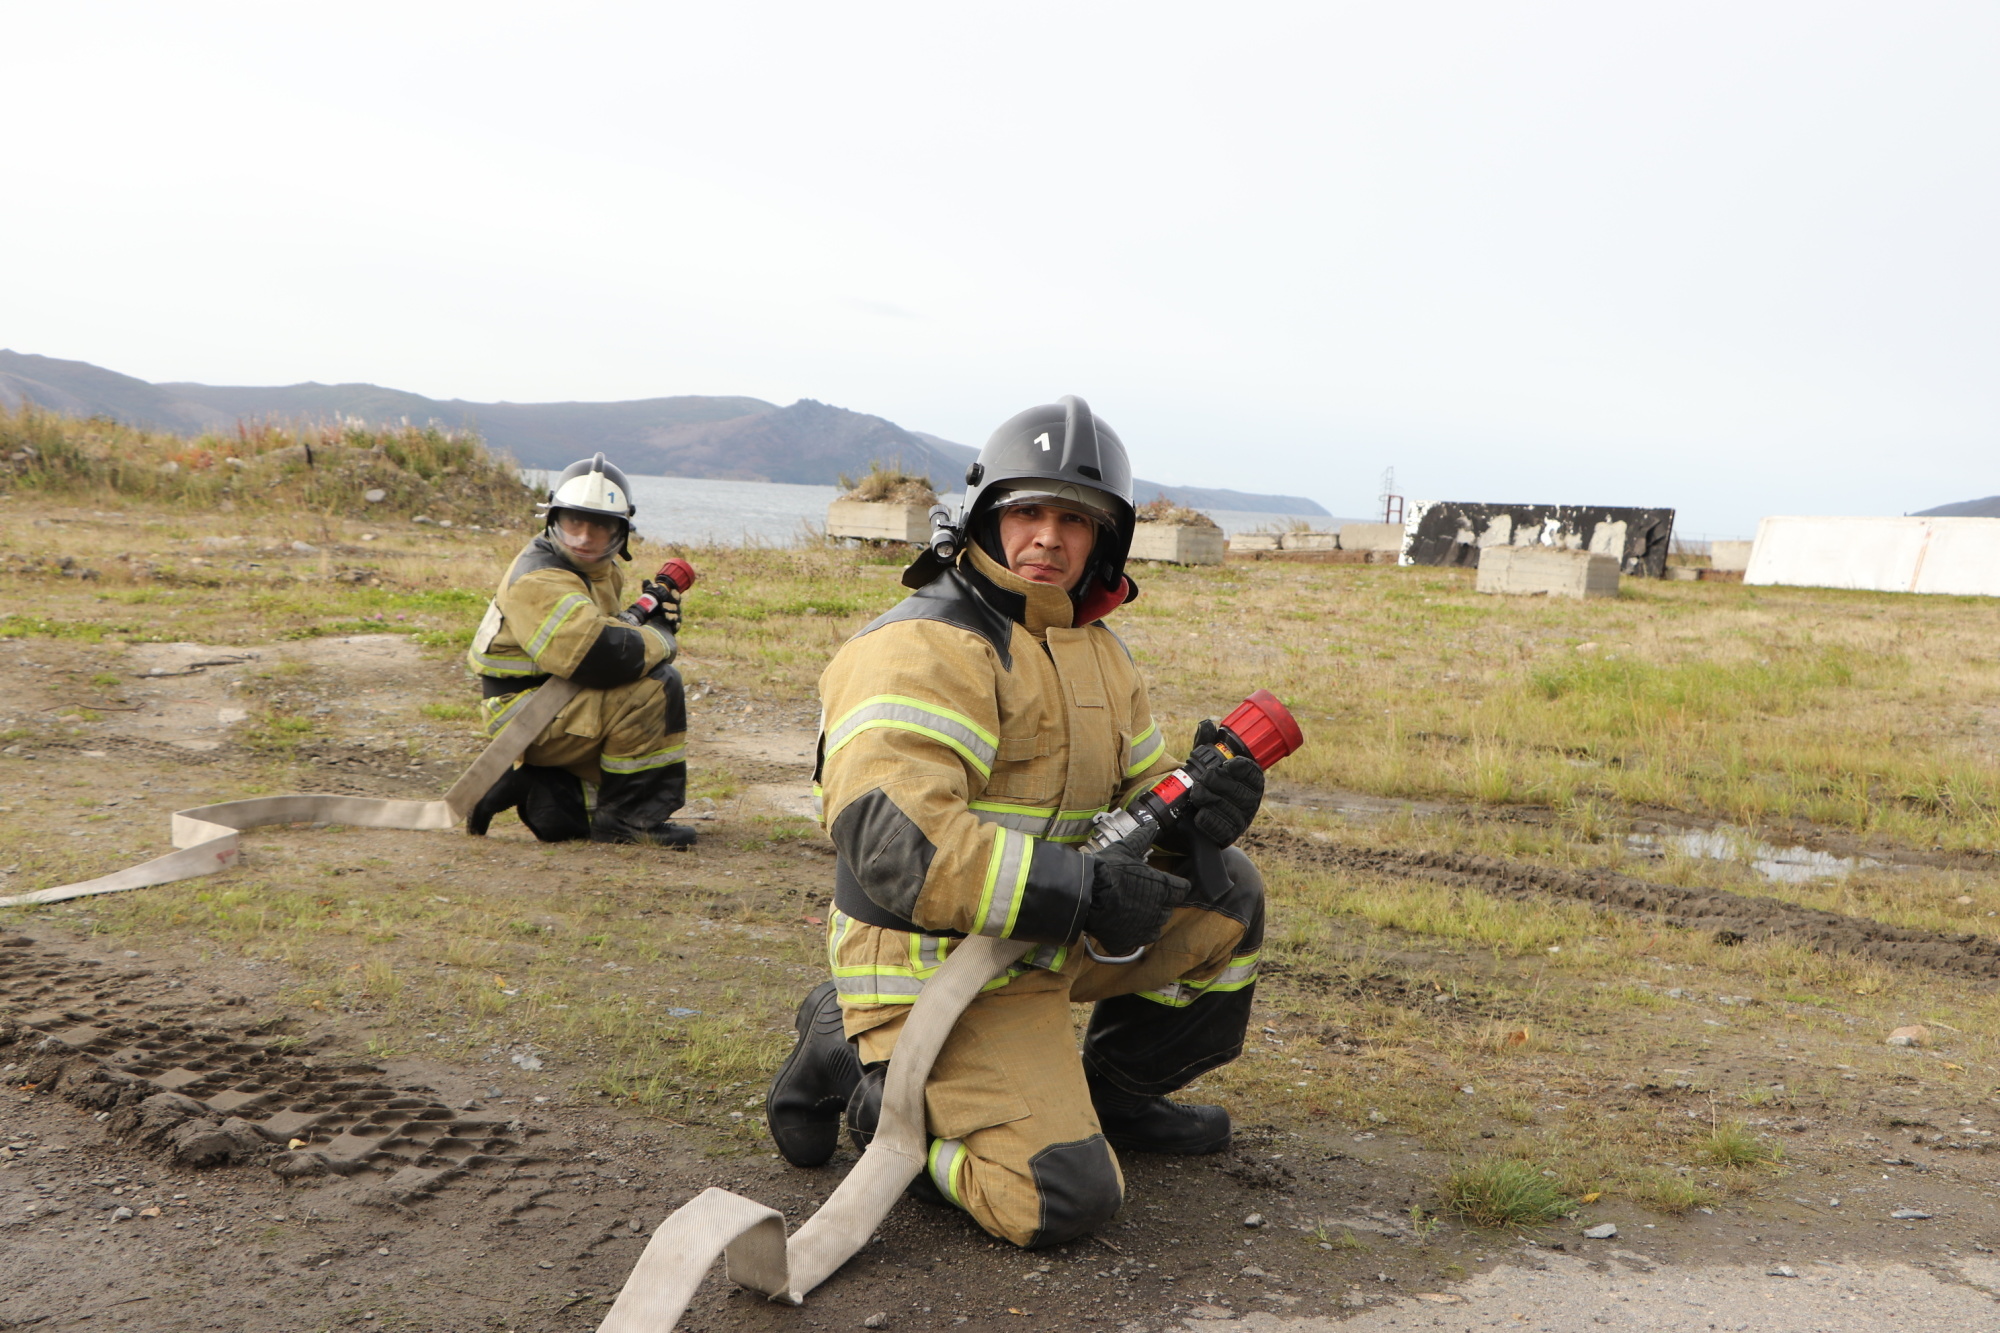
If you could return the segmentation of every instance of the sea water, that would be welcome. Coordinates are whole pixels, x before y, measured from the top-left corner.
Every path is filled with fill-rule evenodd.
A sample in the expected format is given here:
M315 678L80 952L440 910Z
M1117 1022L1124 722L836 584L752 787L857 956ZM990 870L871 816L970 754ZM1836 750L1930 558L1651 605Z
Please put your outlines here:
M682 545L783 546L818 537L824 530L827 507L842 491L833 486L634 475L629 477L638 511L637 528L650 541ZM1230 534L1262 528L1284 528L1299 525L1300 516L1249 511L1213 510L1208 515ZM1339 525L1339 519L1305 520L1321 530ZM946 495L942 502L955 507L963 498L959 495ZM546 487L546 479L531 475L531 482Z

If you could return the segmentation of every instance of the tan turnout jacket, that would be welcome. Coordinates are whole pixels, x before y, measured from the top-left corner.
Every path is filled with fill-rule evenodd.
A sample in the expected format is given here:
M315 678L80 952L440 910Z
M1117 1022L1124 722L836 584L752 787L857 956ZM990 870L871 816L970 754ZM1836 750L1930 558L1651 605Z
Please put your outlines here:
M632 627L616 617L625 604L623 572L611 558L588 570L571 563L547 536L536 538L519 553L502 579L467 655L472 670L492 682L487 687L489 728L504 724L507 705L519 701L515 692L531 689L549 675L568 678L593 691L633 682L676 655L674 638L656 626Z
M819 785L823 819L839 855L831 950L843 1001L848 1007L909 1004L946 953L953 934L988 934L1048 944L1030 956L1030 965L1059 970L1090 901L1090 862L1075 848L1089 836L1093 814L1127 801L1176 765L1152 719L1143 682L1125 646L1101 623L1074 629L1070 597L1059 589L1019 578L975 547L966 558L989 585L984 595L961 567L934 581L845 644L820 678L823 712ZM851 1019L850 1032L873 1025Z

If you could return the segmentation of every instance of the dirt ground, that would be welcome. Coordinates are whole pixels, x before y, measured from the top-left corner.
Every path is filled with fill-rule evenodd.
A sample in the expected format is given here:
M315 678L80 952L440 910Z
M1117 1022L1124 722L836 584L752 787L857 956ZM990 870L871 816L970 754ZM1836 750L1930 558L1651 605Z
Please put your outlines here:
M813 717L808 707L721 684L696 685L691 709L699 851L537 846L513 823L476 845L459 835L297 828L248 834L243 866L216 880L0 915L0 1328L580 1330L594 1326L660 1219L711 1184L738 1190L803 1221L854 1159L803 1172L776 1160L758 1124L762 1083L789 1038L790 1005L813 982L831 874L826 845L804 822ZM1244 1062L1211 1088L1239 1108L1235 1145L1212 1159L1127 1161L1128 1204L1104 1234L1030 1255L994 1243L954 1212L906 1200L861 1255L796 1310L771 1306L712 1276L682 1324L696 1329L903 1328L1091 1328L1143 1333L1176 1324L1406 1311L1410 1327L1448 1326L1458 1284L1575 1263L1615 1277L1728 1263L1763 1269L1895 1265L1935 1275L1994 1311L2000 1099L1984 1035L1943 1033L1929 1049L1884 1048L1888 1011L1863 996L1726 995L1670 952L1634 983L1660 1004L1594 1027L1584 981L1532 981L1576 1010L1579 1039L1525 1110L1467 1087L1452 1141L1402 1112L1335 1102L1324 1086L1365 1087L1376 1043L1312 1017L1336 1001L1411 1016L1457 1004L1467 1025L1534 1028L1509 989L1544 965L1405 931L1347 925L1316 967L1277 950ZM390 634L253 646L0 641L12 740L0 751L0 895L160 854L171 809L280 789L431 797L478 749L469 724L435 708L465 692L453 660ZM1890 929L1747 894L1368 844L1366 829L1396 806L1283 787L1251 849L1274 873L1420 882L1521 902L1585 904L1607 918L1709 939L1837 944L1934 996L1991 992L1991 939ZM1614 1195L1548 1227L1483 1230L1435 1217L1438 1183L1466 1153L1529 1122L1713 1124L1719 1097L1750 1107L1758 1132L1783 1140L1783 1169L1717 1178L1707 1201L1677 1211ZM289 923L248 921L260 894L326 906L492 901L522 941L562 938L554 913L584 894L608 925L597 943L454 954L452 917L423 948L351 933L329 954ZM748 1016L728 1052L640 1091L612 1028L579 1026L578 1011L628 1001L656 1028L727 1010ZM1462 1077L1437 1061L1445 1097Z

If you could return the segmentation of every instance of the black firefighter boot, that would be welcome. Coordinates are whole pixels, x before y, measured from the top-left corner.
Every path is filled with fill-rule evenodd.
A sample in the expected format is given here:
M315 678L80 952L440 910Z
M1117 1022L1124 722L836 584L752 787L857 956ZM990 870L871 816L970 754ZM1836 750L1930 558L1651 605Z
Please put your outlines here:
M511 767L488 790L467 815L466 828L469 835L486 837L492 821L497 815L520 804L529 791L531 778L521 767Z
M591 835L589 803L584 782L566 769L524 764L510 770L494 784L467 815L467 833L484 837L494 817L508 809L518 807L520 821L543 843L583 839Z
M1087 1078L1091 1099L1107 1141L1120 1152L1144 1152L1177 1155L1202 1155L1222 1151L1230 1142L1231 1124L1228 1112L1221 1106L1175 1102L1164 1096L1131 1092L1093 1074Z
M770 1085L766 1099L767 1125L784 1159L800 1167L816 1167L830 1159L837 1145L841 1115L862 1078L862 1067L854 1045L846 1038L835 982L829 980L813 988L800 1005L795 1021L799 1040Z
M590 835L592 842L641 843L677 848L691 847L697 840L697 831L690 826L668 822L667 817L680 808L685 799L686 767L684 761L634 773L606 773L598 790L596 807L592 817Z
M846 1106L845 1118L850 1140L858 1150L865 1153L879 1124L889 1062L874 1062L862 1067L862 1077L856 1084ZM921 1170L912 1179L905 1192L930 1203L945 1205L949 1203L927 1170Z

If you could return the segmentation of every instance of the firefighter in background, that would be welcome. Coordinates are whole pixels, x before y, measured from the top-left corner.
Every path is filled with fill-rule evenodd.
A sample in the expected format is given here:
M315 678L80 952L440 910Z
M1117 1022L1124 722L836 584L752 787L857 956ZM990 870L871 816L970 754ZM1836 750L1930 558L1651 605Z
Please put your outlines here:
M468 832L483 836L496 813L517 806L523 823L542 841L583 840L687 847L696 841L695 829L668 821L686 800L685 705L682 679L671 664L677 653L679 594L672 586L644 584L642 591L658 600L657 608L625 607L624 577L616 561L627 560L634 506L625 474L599 454L566 467L537 511L546 528L515 557L492 600L467 656L481 686L486 734L495 736L540 685L557 676L583 686L527 748L522 764L497 781L468 816Z
M809 993L798 1014L799 1041L767 1093L768 1122L780 1151L796 1165L819 1165L833 1154L842 1113L858 1145L875 1129L885 1072L911 1004L958 939L976 932L1040 945L972 1002L954 1029L925 1086L930 1161L914 1186L966 1210L985 1230L1023 1247L1059 1243L1102 1225L1123 1202L1117 1152L1210 1153L1228 1144L1231 1123L1223 1107L1175 1103L1165 1096L1241 1053L1262 935L1263 882L1234 843L1260 807L1264 775L1249 756L1231 758L1191 799L1198 832L1223 848L1216 882L1194 881L1186 846L1146 849L1142 833L1093 855L1080 851L1096 813L1126 803L1178 766L1152 717L1134 660L1101 618L1137 594L1123 570L1134 524L1129 463L1119 438L1076 397L1019 414L998 429L968 474L961 551L949 565L928 549L903 577L917 591L845 644L823 674L819 785L838 864L829 945L833 978ZM1072 1036L1070 1002L1096 1002L1081 1054ZM1196 746L1214 741L1214 723L1203 723Z

